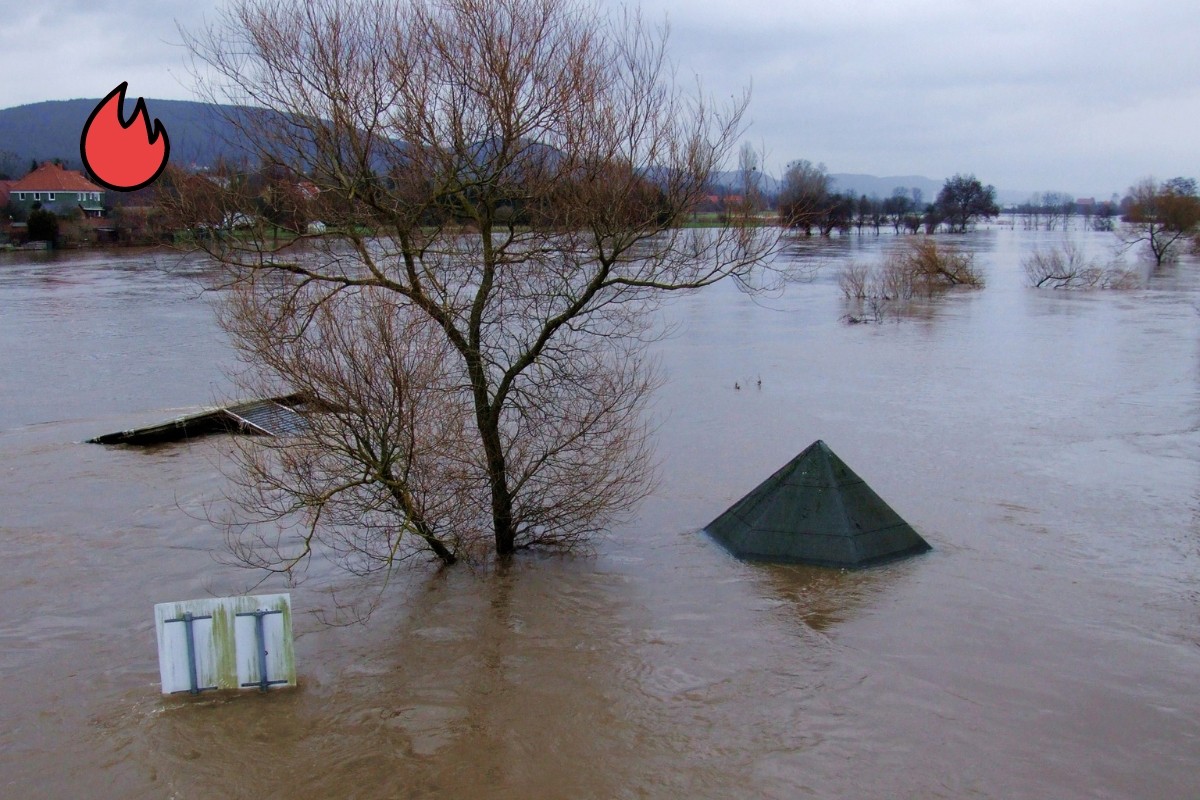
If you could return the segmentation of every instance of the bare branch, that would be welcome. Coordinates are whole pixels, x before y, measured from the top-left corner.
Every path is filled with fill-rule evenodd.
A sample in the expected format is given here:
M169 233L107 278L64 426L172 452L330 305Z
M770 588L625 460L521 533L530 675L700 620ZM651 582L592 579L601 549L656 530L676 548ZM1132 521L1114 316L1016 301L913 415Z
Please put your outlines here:
M665 292L695 290L729 278L747 289L762 283L778 238L746 202L722 228L696 232L678 226L706 196L710 174L722 168L742 134L748 94L722 108L675 85L666 53L666 30L647 25L635 11L611 18L598 7L565 0L316 0L300 7L277 0L233 0L219 24L187 37L210 99L256 107L230 111L226 122L253 141L255 169L232 167L210 178L176 175L163 201L200 247L226 267L227 301L222 317L258 388L283 384L314 399L309 431L293 439L244 444L237 471L241 506L256 523L274 523L277 537L243 524L246 562L290 572L322 546L349 569L367 573L428 552L444 562L480 557L487 537L500 556L531 545L575 545L629 511L654 484L649 433L640 416L657 378L642 352L651 316ZM302 204L289 186L313 186Z

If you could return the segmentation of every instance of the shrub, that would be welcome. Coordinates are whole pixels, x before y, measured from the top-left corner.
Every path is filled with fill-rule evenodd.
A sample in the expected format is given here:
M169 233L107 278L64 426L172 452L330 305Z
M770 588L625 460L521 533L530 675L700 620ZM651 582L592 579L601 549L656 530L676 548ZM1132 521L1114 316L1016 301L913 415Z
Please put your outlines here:
M927 239L910 241L903 249L889 255L879 267L874 268L858 262L849 264L839 278L839 285L845 298L860 301L875 321L880 321L887 310L895 304L908 301L919 295L930 297L956 287L975 289L984 287L983 277L975 267L973 255L948 247L939 248L934 241ZM848 315L850 321L867 321L862 317Z
M1022 262L1029 283L1033 288L1074 289L1136 289L1141 283L1140 277L1136 271L1126 269L1117 264L1102 267L1086 259L1076 244L1072 242L1066 242L1045 252L1037 250Z
M982 288L984 284L983 277L975 267L973 254L948 246L939 248L934 240L926 238L912 240L903 250L890 255L885 266L885 272L894 273L896 281L905 288L911 288L910 294L919 292L930 296L939 291L955 286L962 286L970 288Z
M28 240L33 241L45 241L55 245L58 238L58 217L52 212L39 208L30 212L28 219Z
M872 271L870 266L860 262L851 262L839 277L839 285L844 296L849 299L863 299L867 297L868 287L872 282Z

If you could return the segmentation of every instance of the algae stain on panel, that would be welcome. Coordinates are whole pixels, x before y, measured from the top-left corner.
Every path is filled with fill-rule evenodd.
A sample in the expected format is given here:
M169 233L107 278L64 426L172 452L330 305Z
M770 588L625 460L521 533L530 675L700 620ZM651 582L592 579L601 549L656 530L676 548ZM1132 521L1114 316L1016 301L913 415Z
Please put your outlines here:
M297 684L295 662L290 594L212 598L164 603L155 606L155 619L159 645L160 670L163 694L171 694L188 691L190 665L186 649L182 645L183 637L166 630L167 623L181 619L189 612L194 618L207 617L204 634L195 636L194 664L200 689L256 689L259 685L245 686L239 677L239 664L245 664L250 674L257 674L261 648L266 650L267 670L271 685L293 687ZM278 612L266 618L280 620L264 629L263 641L255 633L248 637L237 635L238 614L254 615L257 611Z
M225 603L213 609L212 632L215 656L216 684L223 689L238 689L238 680L236 664L236 649L233 630L233 614Z

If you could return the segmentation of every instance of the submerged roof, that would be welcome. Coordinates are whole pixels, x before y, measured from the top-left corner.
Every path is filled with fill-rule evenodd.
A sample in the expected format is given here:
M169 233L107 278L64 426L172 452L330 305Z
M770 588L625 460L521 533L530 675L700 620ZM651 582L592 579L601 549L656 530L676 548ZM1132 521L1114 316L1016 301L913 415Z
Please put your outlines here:
M930 545L889 506L822 441L818 440L709 524L705 530L737 556L749 559L808 563L831 566L860 567L931 550Z
M152 426L102 435L89 439L87 443L149 445L191 438L221 432L231 432L259 435L279 436L298 433L307 425L304 418L294 407L305 405L302 395L293 395L257 400L216 408L177 418Z

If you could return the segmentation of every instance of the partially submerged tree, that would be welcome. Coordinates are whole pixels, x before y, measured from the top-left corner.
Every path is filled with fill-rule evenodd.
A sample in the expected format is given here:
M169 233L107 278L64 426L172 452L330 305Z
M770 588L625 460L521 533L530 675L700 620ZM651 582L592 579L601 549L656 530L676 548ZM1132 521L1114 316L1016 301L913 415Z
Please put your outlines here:
M1022 262L1030 286L1036 288L1065 289L1133 289L1139 286L1140 278L1136 271L1127 269L1116 263L1103 267L1086 258L1080 246L1068 240L1045 251L1037 249Z
M1200 200L1195 179L1175 178L1160 185L1149 177L1130 189L1122 218L1124 224L1118 232L1127 249L1142 243L1146 244L1157 266L1173 259L1181 242L1189 241L1200 229Z
M1062 192L1049 191L1033 194L1028 201L1017 206L1016 211L1023 219L1025 229L1036 230L1044 226L1045 230L1055 230L1061 224L1064 230L1068 227L1070 220L1076 209L1076 201L1071 195Z
M802 159L789 163L783 178L778 200L778 211L781 223L787 227L802 230L806 236L810 236L814 227L821 228L829 215L831 191L831 181L824 164L813 165L810 161Z
M933 238L921 237L908 240L906 244L891 253L876 267L858 262L851 262L839 277L839 286L846 300L858 301L874 321L882 321L887 311L898 308L917 297L932 298L953 289L982 289L985 280L975 265L973 254L951 246L938 246ZM850 313L845 319L854 322L864 322L867 317Z
M993 217L999 215L999 208L996 202L996 190L992 185L985 186L973 175L958 174L946 180L939 194L935 204L937 216L948 223L952 232L964 232L976 219Z
M984 278L974 264L974 254L949 245L939 246L933 238L921 237L910 240L887 256L876 279L888 300L906 300L916 296L930 297L956 287L975 289L984 288Z
M680 92L670 80L663 30L649 29L635 13L613 20L596 8L565 0L322 0L302 5L269 0L235 0L218 25L188 40L206 75L209 99L267 107L280 115L230 116L256 143L262 161L306 178L320 193L314 213L340 235L272 239L255 228L218 240L199 240L228 270L229 299L222 318L258 386L298 388L325 408L298 437L242 450L240 521L274 520L280 527L238 527L242 558L259 567L292 571L322 542L356 572L389 565L407 555L431 552L444 562L479 554L487 543L501 557L536 544L568 545L606 527L650 490L648 433L640 417L655 378L642 353L654 326L647 316L665 292L701 288L727 278L746 285L773 250L775 234L745 208L717 230L688 230L675 225L700 201L740 134L745 97L723 112ZM213 198L194 205L182 190L170 196L179 219L203 215Z

